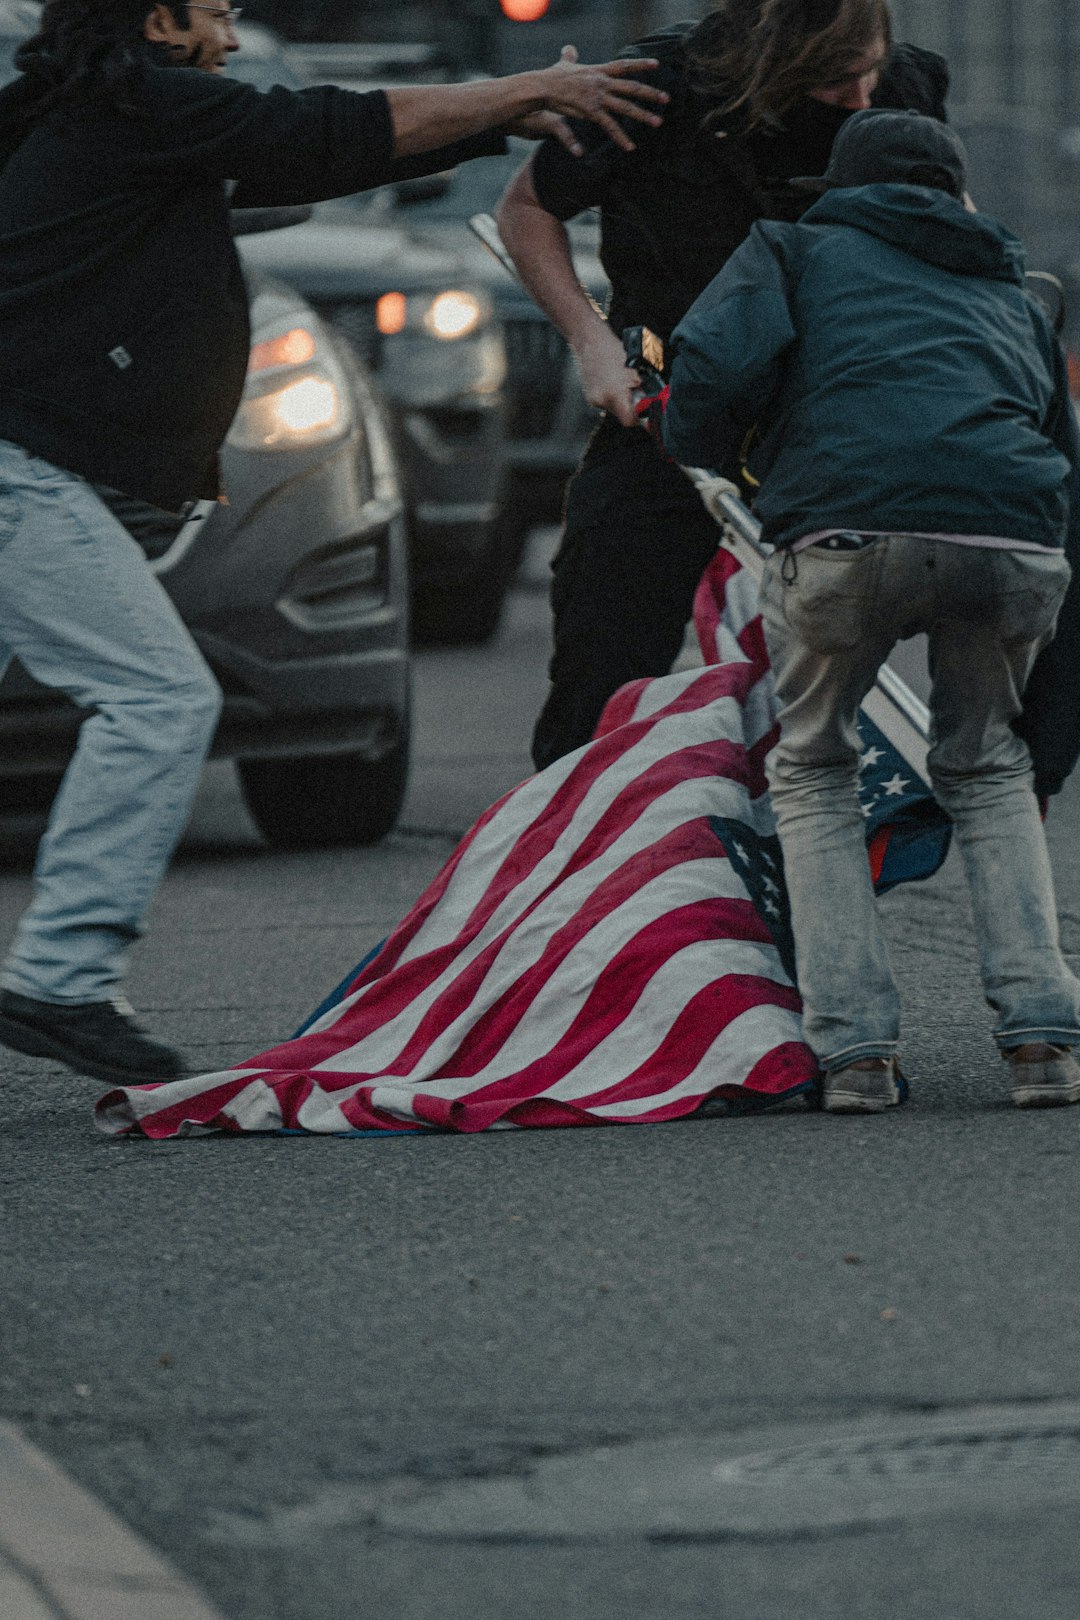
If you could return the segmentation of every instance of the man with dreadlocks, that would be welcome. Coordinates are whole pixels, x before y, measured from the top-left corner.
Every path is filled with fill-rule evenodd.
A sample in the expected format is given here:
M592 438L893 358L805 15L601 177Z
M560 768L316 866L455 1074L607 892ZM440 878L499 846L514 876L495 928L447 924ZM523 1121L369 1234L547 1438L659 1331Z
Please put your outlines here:
M263 93L220 76L237 41L227 3L132 0L47 0L40 30L17 54L21 75L0 93L0 666L14 654L41 683L63 690L89 712L39 849L33 898L0 976L0 1042L113 1082L170 1078L181 1072L178 1054L142 1033L116 995L124 959L182 828L219 712L218 686L140 550L93 490L96 483L172 510L218 493L217 452L240 400L249 350L248 304L230 228L229 205L253 207L315 202L502 149L505 129L577 142L563 116L594 119L620 150L633 147L617 117L652 127L666 95L628 76L656 65L647 60L587 68L565 57L553 68L488 82L358 94L330 87Z
M644 326L664 340L760 217L795 221L808 200L788 183L795 176L825 172L834 138L850 115L871 105L911 109L944 119L947 72L943 59L909 45L894 45L887 0L722 0L702 22L667 29L631 48L662 60L654 82L672 96L661 128L644 132L632 153L620 149L602 132L579 132L586 156L570 164L556 142L545 141L508 188L497 213L502 237L532 295L567 339L578 362L587 399L605 412L568 491L564 537L554 565L551 687L532 742L538 769L588 741L607 699L624 682L666 673L679 650L698 581L717 544L717 531L688 482L635 425L632 397L638 378L626 365L620 334L627 327ZM601 258L613 286L608 317L601 317L575 278L564 222L589 207L601 211Z

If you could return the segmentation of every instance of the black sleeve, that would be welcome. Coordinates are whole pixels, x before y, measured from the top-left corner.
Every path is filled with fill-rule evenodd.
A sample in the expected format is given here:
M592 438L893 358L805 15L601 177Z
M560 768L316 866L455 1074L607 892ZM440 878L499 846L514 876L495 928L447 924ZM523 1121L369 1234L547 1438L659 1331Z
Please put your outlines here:
M395 159L393 122L388 99L383 91L359 93L324 85L293 91L277 85L266 92L191 69L151 69L146 78L150 120L136 126L139 136L133 158L137 168L157 181L163 173L197 174L237 182L231 201L236 209L310 203L377 187L393 180L445 168L462 156L478 156L501 150L502 135L486 135L402 160Z
M658 143L661 131L630 118L621 122L635 144L635 150L628 153L616 145L597 124L572 120L573 131L585 152L578 158L551 137L540 144L533 158L532 176L537 198L544 210L563 222L602 203L612 180L632 175L648 162ZM678 116L679 93L684 77L684 58L677 41L647 40L620 51L619 58L658 57L662 67L646 76L649 83L670 93L672 101L664 112L665 120Z
M443 147L393 160L389 178L394 181L420 177L456 167L460 163L476 158L503 155L507 150L506 136L501 129L493 129Z
M897 44L892 51L879 84L872 98L874 106L919 112L944 122L948 121L946 101L949 88L949 70L946 60L938 54L910 44Z
M540 144L533 158L532 173L534 188L541 207L560 221L566 221L580 213L602 203L611 180L631 170L636 153L626 153L614 144L596 125L573 121L574 132L585 153L576 158L556 140L549 138Z

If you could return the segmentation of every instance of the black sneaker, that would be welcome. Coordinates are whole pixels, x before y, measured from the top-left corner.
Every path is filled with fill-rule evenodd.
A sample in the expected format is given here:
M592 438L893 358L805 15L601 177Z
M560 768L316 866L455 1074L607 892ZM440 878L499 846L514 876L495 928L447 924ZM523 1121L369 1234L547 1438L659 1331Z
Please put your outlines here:
M82 1004L55 1004L31 999L7 989L0 991L0 1043L21 1053L53 1059L94 1078L119 1084L134 1084L177 1079L185 1072L181 1058L174 1050L146 1036L138 1027L129 1009L112 1001Z

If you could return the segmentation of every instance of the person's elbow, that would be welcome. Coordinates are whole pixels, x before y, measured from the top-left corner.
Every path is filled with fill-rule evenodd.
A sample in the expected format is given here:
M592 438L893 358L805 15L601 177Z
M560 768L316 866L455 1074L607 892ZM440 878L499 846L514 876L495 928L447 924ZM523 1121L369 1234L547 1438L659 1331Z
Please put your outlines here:
M512 230L526 220L538 213L543 213L532 178L532 162L530 158L511 178L495 206L494 215L501 234L505 230Z

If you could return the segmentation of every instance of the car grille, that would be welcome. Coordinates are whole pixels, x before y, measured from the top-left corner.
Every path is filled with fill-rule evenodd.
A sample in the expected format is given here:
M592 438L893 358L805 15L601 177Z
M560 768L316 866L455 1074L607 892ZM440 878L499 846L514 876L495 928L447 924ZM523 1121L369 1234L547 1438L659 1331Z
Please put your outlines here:
M555 328L543 319L509 318L504 325L508 364L509 433L513 439L531 439L547 437L553 429L566 375L567 345Z
M338 304L317 305L320 314L332 324L349 342L362 361L373 368L378 366L380 358L381 339L377 329L374 303L366 302L343 302Z

